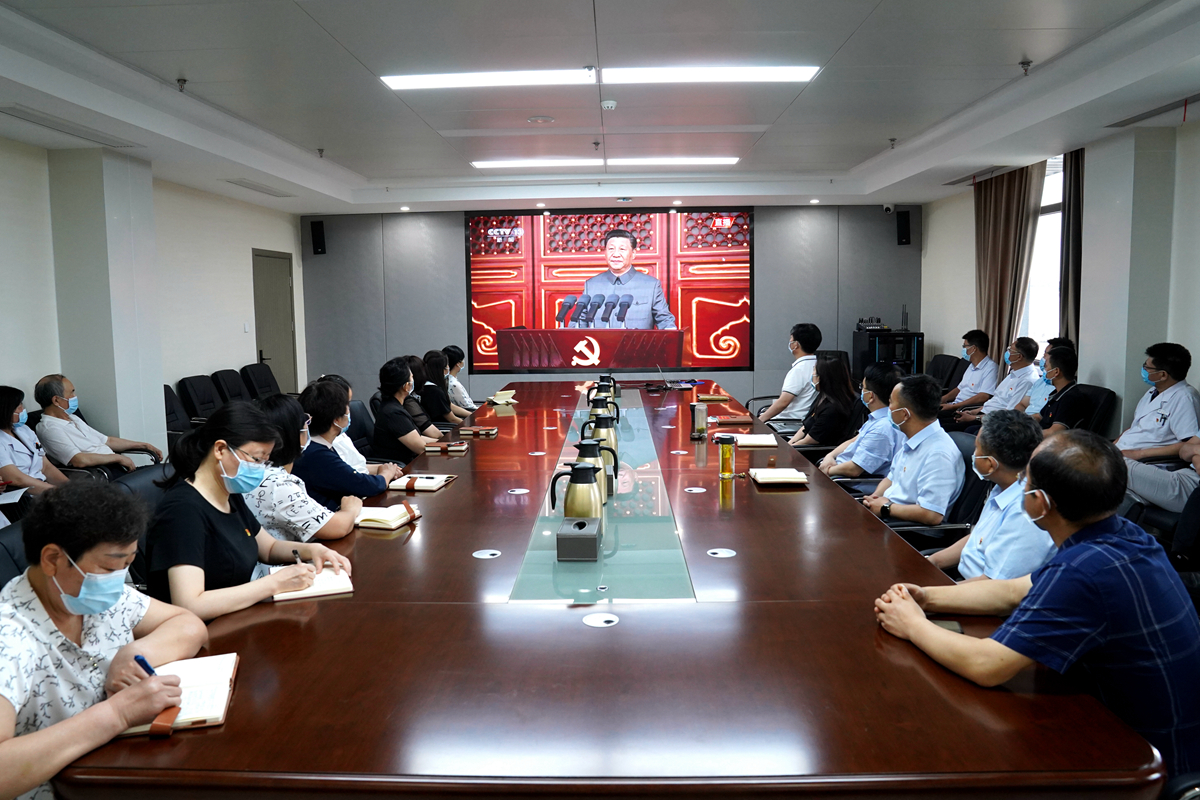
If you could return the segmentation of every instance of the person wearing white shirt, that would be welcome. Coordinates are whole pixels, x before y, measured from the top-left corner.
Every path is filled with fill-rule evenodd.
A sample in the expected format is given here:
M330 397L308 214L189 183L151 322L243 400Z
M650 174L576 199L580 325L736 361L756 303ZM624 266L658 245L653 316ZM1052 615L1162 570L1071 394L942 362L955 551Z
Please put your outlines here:
M765 422L774 418L799 422L805 418L817 396L817 392L812 383L816 362L815 354L823 339L820 329L813 323L800 323L793 326L789 337L788 350L794 360L784 380L781 393L777 399L759 415L759 420Z
M0 480L11 484L9 489L26 489L30 495L37 495L67 482L67 478L47 458L43 447L33 431L27 425L28 414L24 406L24 392L13 387L0 386ZM24 509L5 505L7 519L14 521L24 514Z
M340 431L330 444L332 448L348 465L361 474L379 474L380 470L385 464L368 464L366 457L357 449L346 432L349 428L350 420L348 415L346 427ZM335 383L346 390L349 400L353 399L353 388L344 377L336 374L325 374L318 377L317 382L325 381Z
M1124 431L1115 442L1126 458L1134 461L1155 457L1177 457L1183 444L1199 431L1200 401L1195 390L1185 382L1192 361L1189 351L1181 345L1170 343L1160 343L1147 348L1142 370L1142 380L1151 387L1138 403L1130 427Z
M960 409L980 405L991 397L998 382L998 366L988 356L990 338L986 332L976 329L963 334L961 357L970 362L960 383L941 397L941 411L944 416L952 417Z
M194 656L207 641L207 628L193 613L147 597L123 582L137 551L139 537L146 527L146 512L137 499L113 483L77 480L41 498L24 521L23 540L30 567L0 590L0 796L25 800L53 800L50 779L69 764L133 726L148 723L162 711L182 702L178 676L147 676L133 659L140 654L154 666Z
M952 570L957 569L957 578L968 581L982 579L1005 580L1027 575L1044 565L1053 557L1057 549L1052 539L1032 522L1023 509L1024 483L1022 474L1034 450L1043 441L1040 425L1023 413L1014 409L997 411L986 416L976 440L973 468L980 478L995 484L988 496L978 521L968 534L952 545L929 556L930 562L954 576Z
M475 411L478 407L469 396L464 386L456 377L465 364L465 352L456 345L448 345L442 349L447 358L449 366L449 373L448 378L450 399L455 404L468 411Z
M891 519L914 522L924 525L939 525L961 491L965 474L964 459L956 443L938 424L940 387L933 377L921 374L904 377L893 391L889 406L890 424L899 428L907 440L893 461L887 477L862 502L870 511L886 521Z
M149 452L158 461L162 460L162 452L151 444L107 435L97 431L77 416L78 398L74 383L60 373L43 376L35 385L34 398L43 411L36 431L50 457L62 465L81 468L110 465L130 472L137 467L131 458L121 453L133 450Z
M1040 379L1034 362L1038 351L1037 342L1029 337L1020 337L1010 344L1004 354L1003 360L1009 368L1009 372L993 391L990 396L977 411L960 410L955 416L955 424L946 426L948 430L977 430L977 424L983 416L994 411L1012 409L1027 395L1034 382Z
M904 435L887 421L888 401L901 376L900 371L891 364L875 363L864 370L860 399L870 412L866 421L855 437L843 443L823 459L818 467L828 476L856 477L885 474L896 454L906 441Z
M1026 414L1036 418L1054 391L1054 384L1044 381L1035 381L1028 394L1017 404L1016 408ZM1048 340L1047 344L1035 365L1044 376L1046 369L1046 359L1049 351L1057 347L1065 347L1075 350L1075 345L1069 338L1055 337Z

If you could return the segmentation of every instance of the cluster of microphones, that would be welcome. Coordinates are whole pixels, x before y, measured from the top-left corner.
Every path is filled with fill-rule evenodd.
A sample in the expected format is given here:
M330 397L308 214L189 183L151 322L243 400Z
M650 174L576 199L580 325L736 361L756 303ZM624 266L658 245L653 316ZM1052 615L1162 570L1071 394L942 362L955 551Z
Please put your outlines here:
M623 324L629 309L633 302L633 296L629 294L620 295L611 294L606 297L600 294L592 295L584 294L580 296L569 295L564 299L556 317L556 322L561 326L566 322L569 314L569 322L580 327L592 325L603 307L600 322L607 324L616 308L616 322Z

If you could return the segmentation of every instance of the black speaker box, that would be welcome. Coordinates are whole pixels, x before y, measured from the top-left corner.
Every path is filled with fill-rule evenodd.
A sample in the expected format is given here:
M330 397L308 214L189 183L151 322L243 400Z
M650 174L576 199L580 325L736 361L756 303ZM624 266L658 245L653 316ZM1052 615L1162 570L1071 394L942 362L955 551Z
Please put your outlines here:
M910 211L896 211L897 235L897 241L898 245L911 245L910 215Z
M310 223L311 231L311 238L312 250L314 255L326 254L326 245L324 227L323 221L314 221Z

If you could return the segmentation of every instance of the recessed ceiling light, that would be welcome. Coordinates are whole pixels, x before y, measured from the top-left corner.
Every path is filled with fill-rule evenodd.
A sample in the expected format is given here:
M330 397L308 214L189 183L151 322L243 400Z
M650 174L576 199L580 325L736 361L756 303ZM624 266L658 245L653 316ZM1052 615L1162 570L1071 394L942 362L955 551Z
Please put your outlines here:
M743 82L808 82L820 71L818 67L805 66L749 67L708 66L700 67L618 68L605 68L602 72L602 84L656 83Z
M673 205L681 205L683 201L679 200L674 200L673 203Z
M677 213L677 210L673 208L671 208L670 210L669 208L669 213L673 214Z
M535 124L548 124L554 122L555 118L548 116L532 116L527 119L527 122Z
M542 211L543 215L548 215L551 213L548 211Z
M813 199L809 200L810 204L819 204L821 200L817 199Z
M596 84L596 68L588 67L578 69L458 73L384 76L380 79L393 90L403 90L443 88L584 84Z
M524 159L512 160L478 161L471 162L472 166L479 169L514 168L561 167L587 167L604 165L604 159L558 158L547 158L545 159Z
M540 208L544 208L545 207L545 203L544 202L540 202L536 204L536 207Z
M697 165L711 166L722 165L732 165L738 163L739 157L648 157L646 158L609 158L606 163L610 166L658 166Z
M403 206L399 209L402 211L406 212L410 210L410 207L406 206Z

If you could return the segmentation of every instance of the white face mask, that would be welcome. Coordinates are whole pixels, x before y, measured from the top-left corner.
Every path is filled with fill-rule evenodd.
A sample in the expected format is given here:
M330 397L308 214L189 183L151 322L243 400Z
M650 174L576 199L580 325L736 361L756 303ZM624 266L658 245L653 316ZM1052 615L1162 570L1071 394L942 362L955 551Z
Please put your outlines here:
M977 462L984 460L990 460L995 464L999 463L993 457L987 456L973 456L972 463L972 468L976 475L982 480L987 480L995 471L997 467L993 466L991 470L985 474L978 469Z
M789 355L794 355L794 349L796 345L789 339L788 345L788 349Z
M1048 504L1048 499L1043 491L1039 489L1033 490L1025 491L1024 495L1042 494L1044 498L1046 498ZM1031 521L1035 523L1044 518L1046 516L1045 512L1037 517L1029 517Z

